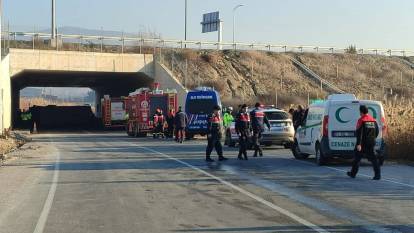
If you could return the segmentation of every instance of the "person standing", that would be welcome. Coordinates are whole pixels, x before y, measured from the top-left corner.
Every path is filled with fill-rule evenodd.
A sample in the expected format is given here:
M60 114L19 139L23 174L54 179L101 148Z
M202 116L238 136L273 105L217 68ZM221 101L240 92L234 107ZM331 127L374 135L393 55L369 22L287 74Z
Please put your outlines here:
M224 161L228 159L223 156L222 144L221 146L222 130L222 120L220 114L220 110L221 110L220 106L215 106L213 110L213 113L209 116L208 121L208 129L207 138L208 142L206 150L206 159L204 159L208 162L214 162L214 161L210 156L213 150L213 148L215 149L218 155L219 159L219 161Z
M357 122L356 131L356 138L357 138L355 150L355 157L353 162L351 171L347 171L347 175L352 178L355 178L358 172L361 159L365 155L369 161L371 161L375 175L374 174L373 180L381 180L381 173L379 164L378 159L375 154L374 149L376 143L376 139L379 134L379 129L378 125L376 121L373 117L368 114L368 108L364 105L360 105L360 116L361 116Z
M154 127L153 134L153 138L158 138L161 136L163 137L164 118L164 117L161 110L158 107L153 117L153 123Z
M174 122L175 114L174 109L170 109L170 110L166 119L167 123L167 138L173 138L174 130Z
M253 157L257 157L258 152L260 156L264 156L262 150L260 146L260 140L262 136L262 132L264 131L264 127L265 123L266 125L270 131L270 124L266 116L261 107L261 105L259 102L255 104L255 108L254 110L250 112L250 116L253 134L252 140L253 140L254 149L254 153Z
M302 125L304 119L305 111L303 106L302 105L298 105L297 110L296 109L293 113L292 121L294 126L295 131L296 131L298 127Z
M235 127L237 134L239 137L239 151L238 158L239 160L243 160L242 154L244 156L244 160L248 160L247 153L247 148L248 140L250 136L250 116L248 112L247 113L248 109L246 104L241 105L241 109L236 118L236 123Z
M228 107L226 112L223 116L223 126L226 128L230 127L231 124L234 120L234 118L232 114L233 110L233 108L232 107Z
M188 118L186 114L182 111L182 107L180 106L178 111L176 115L175 116L175 123L176 137L176 141L179 143L183 143L184 139L184 133L188 123Z

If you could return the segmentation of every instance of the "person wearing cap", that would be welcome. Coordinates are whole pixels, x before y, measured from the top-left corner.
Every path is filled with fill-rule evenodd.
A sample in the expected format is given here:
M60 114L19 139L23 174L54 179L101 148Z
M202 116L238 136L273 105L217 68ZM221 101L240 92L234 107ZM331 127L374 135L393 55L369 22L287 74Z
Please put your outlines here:
M270 131L270 124L266 116L261 107L261 105L259 102L255 104L255 109L252 111L250 113L251 124L253 133L252 139L254 147L254 153L253 157L257 157L258 152L260 156L264 156L261 148L260 147L260 143L259 141L261 137L264 130L265 123L267 127Z
M247 113L248 109L246 104L243 104L236 118L236 123L235 127L237 134L239 137L239 151L238 158L239 160L243 160L242 154L244 156L244 160L248 160L247 153L247 149L248 139L250 136L250 116L248 112Z
M230 127L231 124L234 120L234 118L232 114L233 110L233 108L232 107L228 107L227 110L223 116L223 126L226 128Z
M214 107L213 112L208 118L208 129L207 138L208 142L206 150L206 159L204 159L208 162L213 162L215 161L211 158L211 154L213 150L214 149L215 149L218 155L219 162L220 161L224 161L228 159L223 156L222 144L221 146L222 130L222 120L220 114L220 110L222 109L218 105Z

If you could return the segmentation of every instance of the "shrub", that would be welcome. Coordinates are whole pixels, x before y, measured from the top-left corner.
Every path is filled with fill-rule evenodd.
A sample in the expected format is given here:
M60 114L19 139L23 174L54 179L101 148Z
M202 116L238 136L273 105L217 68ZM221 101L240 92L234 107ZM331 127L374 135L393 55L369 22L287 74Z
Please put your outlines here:
M349 47L345 49L345 53L352 54L357 54L357 49L355 45L350 45Z

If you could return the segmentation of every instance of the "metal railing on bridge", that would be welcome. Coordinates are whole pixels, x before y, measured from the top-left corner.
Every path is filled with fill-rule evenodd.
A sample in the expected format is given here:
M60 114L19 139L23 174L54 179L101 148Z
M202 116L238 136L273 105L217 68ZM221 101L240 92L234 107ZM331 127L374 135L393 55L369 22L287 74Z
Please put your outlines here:
M189 40L164 39L160 38L149 38L126 36L111 36L89 35L63 34L59 34L57 38L63 43L78 44L79 50L84 45L94 47L94 51L107 52L116 52L113 50L109 51L104 46L114 46L118 48L117 52L127 52L125 48L133 46L138 48L135 52L143 53L145 49L153 48L155 53L155 48L181 48L204 49L216 49L221 46L223 49L244 50L259 50L275 52L304 52L327 53L346 53L349 48L344 48L332 46L296 45L264 43L224 42L220 43L213 41ZM48 33L20 32L3 32L3 40L8 42L3 44L9 48L15 48L24 44L26 48L30 48L30 44L33 49L52 49L50 46L45 46L45 42L40 47L38 40L49 41L52 35ZM414 50L398 49L370 48L363 48L355 50L357 54L368 54L392 56L414 56ZM58 46L54 47L53 49L64 49L63 46L56 43ZM18 43L18 41L25 41L25 43Z

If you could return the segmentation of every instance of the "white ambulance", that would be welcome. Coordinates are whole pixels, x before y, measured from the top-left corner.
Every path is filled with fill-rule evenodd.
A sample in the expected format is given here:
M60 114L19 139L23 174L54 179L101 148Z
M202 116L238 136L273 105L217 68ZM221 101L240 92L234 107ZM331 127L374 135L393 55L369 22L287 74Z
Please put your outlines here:
M336 94L330 95L326 101L310 105L305 116L306 120L303 123L297 130L295 134L294 144L292 150L294 157L298 159L304 159L311 155L315 155L317 165L324 165L328 158L335 157L352 158L354 154L354 150L356 142L356 123L360 116L359 109L360 105L366 105L369 110L369 114L375 118L378 124L380 131L376 141L375 150L379 157L381 165L384 159L385 144L383 138L386 132L386 127L384 111L381 102L368 100L359 100L352 94Z

